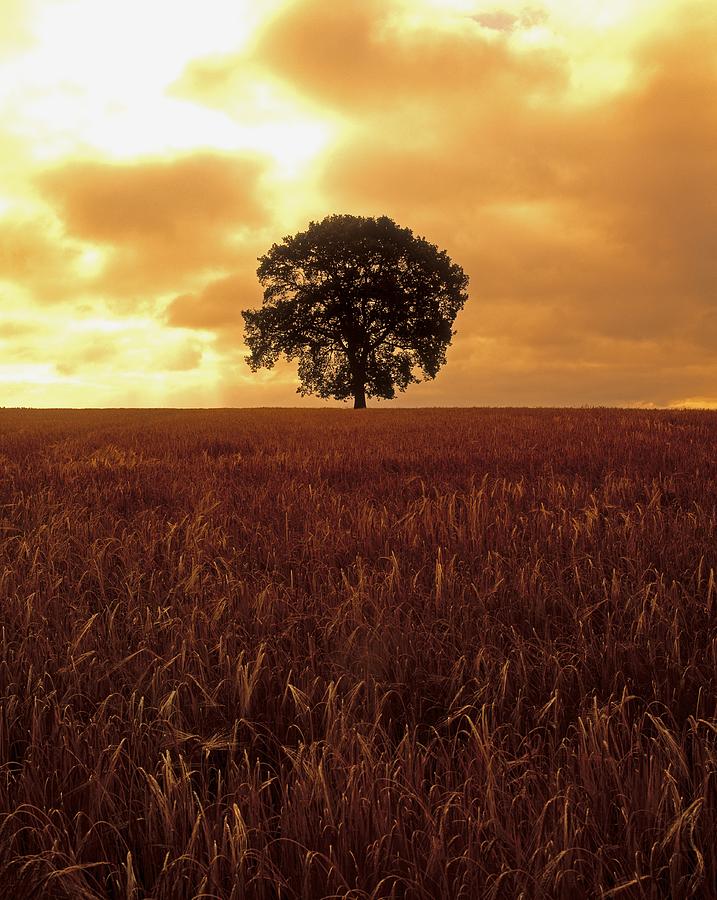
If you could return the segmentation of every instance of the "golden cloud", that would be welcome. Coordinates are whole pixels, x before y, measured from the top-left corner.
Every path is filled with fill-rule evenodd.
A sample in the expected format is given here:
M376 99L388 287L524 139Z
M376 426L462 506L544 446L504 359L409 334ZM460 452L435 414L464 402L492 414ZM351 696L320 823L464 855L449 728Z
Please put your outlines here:
M444 99L449 87L454 102L458 97L476 99L499 84L529 94L553 91L566 81L565 61L540 49L516 52L505 40L491 39L477 21L464 16L461 29L412 27L396 14L397 6L382 0L346 0L331 5L322 0L297 0L272 19L249 53L192 61L172 90L209 105L229 105L249 75L259 77L262 71L323 106L331 106L343 114L376 110L396 110L405 105L422 107L427 100Z
M16 286L13 302L59 303L89 299L109 316L143 309L154 331L141 341L131 328L122 339L75 337L55 360L58 372L132 370L140 385L143 370L187 371L184 383L199 391L203 377L223 402L294 402L291 366L252 377L241 360L242 310L261 303L255 259L284 233L331 212L387 214L445 248L471 277L471 298L456 322L458 333L439 378L405 394L403 403L642 403L673 404L683 398L717 396L717 362L713 362L717 325L717 194L717 17L709 0L656 0L655 12L634 13L639 4L625 5L626 25L577 37L570 29L580 16L552 1L550 21L544 9L506 0L472 16L423 14L421 5L395 0L292 0L268 18L246 51L194 60L169 92L224 110L245 126L237 110L275 135L307 112L327 121L336 139L297 182L268 169L261 155L201 151L122 162L70 159L47 168L34 180L41 205L0 218L0 281ZM26 146L11 151L2 143L8 184L29 171ZM12 347L22 356L34 339L20 327ZM15 30L20 41L23 4L13 3ZM592 54L592 71L580 60L584 49ZM191 330L215 332L216 341ZM557 34L559 13L567 30Z
M261 183L265 165L260 157L210 153L199 153L173 159L117 164L95 161L71 162L42 173L36 180L44 199L54 206L69 235L102 247L107 253L107 261L94 286L108 295L148 294L175 289L187 279L231 265L247 236L268 223L266 195Z
M0 280L19 285L41 304L59 302L79 292L75 271L80 255L79 248L64 240L52 223L42 216L23 216L0 218Z
M173 299L166 310L166 321L169 326L196 329L220 331L226 329L237 331L243 330L242 310L260 305L262 294L255 272L256 262L251 263L247 262L246 267L236 273L212 281L198 292L182 294Z
M328 210L390 215L445 247L471 276L472 298L457 321L458 335L438 381L421 387L421 402L574 403L670 403L681 397L705 395L705 383L716 384L717 365L712 362L717 323L717 193L717 18L707 3L680 4L651 36L626 47L624 85L587 100L576 93L575 72L565 54L521 45L511 35L547 23L546 12L536 7L518 14L498 10L432 30L390 17L396 6L373 0L328 4L320 0L296 0L270 21L250 55L199 60L187 68L176 89L213 105L229 104L240 78L261 71L285 83L307 100L344 115L345 139L323 158L322 188ZM179 297L170 308L169 322L197 328L202 321L219 331L236 329L236 298L251 289L239 281L217 282L203 294Z
M566 96L539 103L507 84L458 117L451 74L444 79L445 97L422 107L435 126L435 141L429 145L406 140L404 129L377 131L368 119L325 163L325 187L337 206L367 212L385 211L445 244L470 274L473 296L459 320L455 353L470 356L473 376L480 377L480 337L497 342L496 376L547 379L549 365L570 374L573 401L589 383L601 386L603 402L629 402L631 388L666 403L714 379L713 350L702 335L715 333L715 299L717 291L717 153L717 22L708 12L642 46L633 59L636 77L622 93L592 105L577 105ZM519 376L505 367L507 359L523 359ZM452 382L449 365L443 384L447 390ZM626 383L621 393L615 385L621 377Z

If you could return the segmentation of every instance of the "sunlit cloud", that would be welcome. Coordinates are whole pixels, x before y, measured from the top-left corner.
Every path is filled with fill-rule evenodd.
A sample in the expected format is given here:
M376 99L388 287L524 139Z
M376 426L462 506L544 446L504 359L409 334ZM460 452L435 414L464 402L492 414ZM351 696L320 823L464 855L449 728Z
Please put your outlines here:
M717 202L712 186L717 180L717 12L709 0L350 0L331 4L321 0L206 0L126 0L5 0L0 49L0 402L24 405L288 405L298 402L292 366L252 375L243 361L241 310L261 303L256 260L276 240L333 211L389 215L446 248L471 276L471 291L445 368L435 381L410 389L398 402L412 404L540 404L713 405L716 388Z
M234 262L244 241L269 221L265 195L270 190L262 185L263 163L259 157L199 153L175 158L143 160L123 164L88 161L74 161L42 171L35 179L42 196L54 209L68 235L92 245L82 253L86 275L94 268L95 289L105 296L124 298L123 303L146 303L163 290L180 289L205 273L211 274Z

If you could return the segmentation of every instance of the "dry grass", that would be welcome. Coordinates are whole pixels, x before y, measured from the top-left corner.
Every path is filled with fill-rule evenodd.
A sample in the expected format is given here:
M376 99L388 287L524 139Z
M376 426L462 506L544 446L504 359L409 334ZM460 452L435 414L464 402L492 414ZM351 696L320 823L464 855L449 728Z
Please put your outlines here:
M717 897L717 458L717 414L696 412L475 410L43 412L0 410L0 892L17 900L36 898L257 898L681 898Z

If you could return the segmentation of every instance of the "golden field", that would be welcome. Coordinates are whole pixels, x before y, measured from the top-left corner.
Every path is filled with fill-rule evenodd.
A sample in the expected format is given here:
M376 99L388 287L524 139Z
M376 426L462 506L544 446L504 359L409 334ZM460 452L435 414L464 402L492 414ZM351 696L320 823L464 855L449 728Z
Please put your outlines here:
M0 895L15 898L162 900L269 898L619 898L717 898L717 413L693 411L553 410L263 410L0 411Z

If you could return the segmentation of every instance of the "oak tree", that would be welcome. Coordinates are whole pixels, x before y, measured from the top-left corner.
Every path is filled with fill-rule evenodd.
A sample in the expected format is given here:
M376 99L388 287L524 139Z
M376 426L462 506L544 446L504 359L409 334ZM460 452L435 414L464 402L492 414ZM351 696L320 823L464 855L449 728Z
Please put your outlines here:
M265 293L261 308L244 311L245 342L250 352L246 359L253 372L262 367L271 368L282 354L289 360L298 359L299 393L341 400L353 398L355 408L365 408L367 397L393 399L396 392L419 380L416 371L432 380L445 360L455 318L467 299L467 275L442 250L385 216L376 218L347 215L332 215L275 245L260 259L257 274Z

